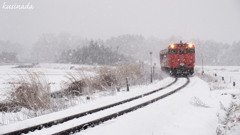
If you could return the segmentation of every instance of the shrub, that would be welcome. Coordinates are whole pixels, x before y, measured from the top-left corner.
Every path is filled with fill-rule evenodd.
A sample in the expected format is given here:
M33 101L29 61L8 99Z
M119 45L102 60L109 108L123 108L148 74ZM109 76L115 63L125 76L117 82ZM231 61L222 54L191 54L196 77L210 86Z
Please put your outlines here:
M26 70L25 74L20 74L18 77L18 78L15 83L11 83L12 85L11 99L10 100L14 103L19 105L19 106L27 108L31 110L36 110L45 109L49 108L50 104L50 86L46 78L42 73L38 72L31 72L27 70Z
M104 90L105 88L115 86L118 82L117 78L116 69L114 69L110 67L105 66L105 67L100 68L97 72L97 74L94 79L93 86L96 86L93 88L97 88L101 90Z
M135 84L140 83L144 80L142 80L144 77L144 72L140 67L138 64L125 64L120 66L114 67L106 66L96 69L96 75L93 77L86 76L83 71L79 71L75 74L69 73L67 77L68 81L65 83L67 87L64 92L72 93L76 92L84 94L85 93L91 93L95 91L96 90L104 90L111 89L117 87L124 87L126 84L126 78L128 78L130 84ZM89 91L84 91L87 90Z
M82 69L78 69L75 73L71 73L69 72L66 77L67 77L68 80L64 82L65 88L63 92L64 95L74 95L72 96L78 95L76 96L80 95L84 95L82 94L85 93L85 90L91 81L89 80L90 78L86 76Z
M67 89L66 88L64 92L65 94L66 95L81 95L84 91L84 87L86 87L86 85L85 81L81 80L77 80L75 81L70 83Z
M142 82L143 80L144 82L144 74L145 74L143 70L142 70L138 64L134 63L132 65L132 63L130 64L125 64L118 67L116 73L117 73L118 81L119 81L121 85L125 85L126 78L128 78L130 84L137 84Z

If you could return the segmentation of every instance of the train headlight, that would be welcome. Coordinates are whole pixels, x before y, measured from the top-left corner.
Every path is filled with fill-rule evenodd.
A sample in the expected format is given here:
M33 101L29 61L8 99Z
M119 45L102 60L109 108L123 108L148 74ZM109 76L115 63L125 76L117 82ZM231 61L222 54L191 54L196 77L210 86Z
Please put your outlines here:
M174 44L171 44L170 47L171 48L173 49L175 46Z
M193 46L192 42L191 44L190 42L188 45L189 48L192 48Z

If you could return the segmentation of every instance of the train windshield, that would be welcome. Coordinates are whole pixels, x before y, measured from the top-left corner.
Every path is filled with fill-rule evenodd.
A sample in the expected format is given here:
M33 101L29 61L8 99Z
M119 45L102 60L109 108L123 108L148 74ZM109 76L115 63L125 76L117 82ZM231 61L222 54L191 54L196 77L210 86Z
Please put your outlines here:
M191 49L187 48L186 51L186 53L195 53L195 49Z
M183 55L184 54L184 50L182 49L180 50L179 51L179 55Z
M179 50L175 49L169 49L168 52L170 54L177 54L177 51Z
M179 44L178 47L185 47L185 44Z

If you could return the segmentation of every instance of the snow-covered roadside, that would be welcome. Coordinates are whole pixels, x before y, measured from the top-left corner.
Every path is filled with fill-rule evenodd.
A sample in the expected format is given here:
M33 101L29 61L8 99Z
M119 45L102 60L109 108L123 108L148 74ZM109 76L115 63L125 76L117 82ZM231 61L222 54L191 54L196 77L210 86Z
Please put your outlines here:
M77 134L83 135L106 134L123 135L121 134L130 135L134 134L143 135L149 134L154 135L160 135L158 134L171 135L181 134L188 135L210 135L219 134L219 128L221 120L225 120L227 113L228 109L234 104L238 103L238 107L235 107L230 113L227 126L225 126L226 131L221 135L240 135L240 127L239 120L240 108L239 106L240 102L239 97L232 97L233 93L235 94L239 93L237 89L225 90L218 91L220 90L211 91L208 83L204 81L197 77L193 77L189 86L177 93L169 97L151 105L141 109L105 123L96 127L83 131Z
M220 108L217 113L218 121L218 126L216 130L216 134L219 135L239 135L240 133L240 84L239 86L240 80L240 67L232 66L205 66L204 69L204 75L202 76L198 74L203 80L207 81L210 87L212 92L210 93L215 97L220 99L219 103L220 107Z
M230 103L228 104L222 105L224 104L220 103L221 104L221 108L218 114L217 115L219 119L219 124L217 128L217 135L239 135L240 133L240 97L238 93L238 95L222 93L223 95L227 95L232 99Z

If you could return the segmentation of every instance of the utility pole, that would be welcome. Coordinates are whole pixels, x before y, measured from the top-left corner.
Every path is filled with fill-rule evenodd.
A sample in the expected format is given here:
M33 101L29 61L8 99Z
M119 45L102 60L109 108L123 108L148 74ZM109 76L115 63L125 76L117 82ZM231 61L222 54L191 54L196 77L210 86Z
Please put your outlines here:
M204 73L203 64L203 53L202 56L202 70L201 75L205 74Z
M152 74L153 81L155 79L155 75L156 63L154 63L153 68L153 76Z
M152 68L152 52L150 52L150 74L151 72L150 77L150 81L152 84L152 78L153 76L152 73L153 75L152 71L153 73Z

